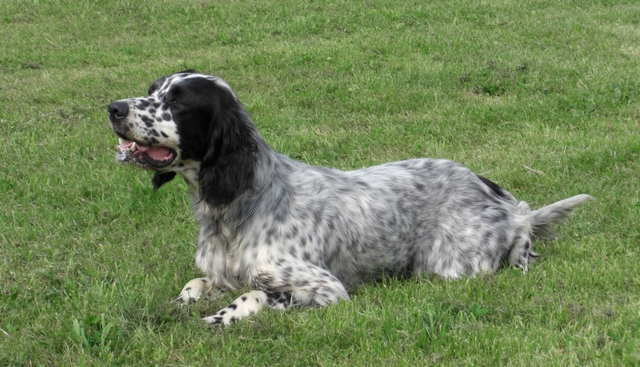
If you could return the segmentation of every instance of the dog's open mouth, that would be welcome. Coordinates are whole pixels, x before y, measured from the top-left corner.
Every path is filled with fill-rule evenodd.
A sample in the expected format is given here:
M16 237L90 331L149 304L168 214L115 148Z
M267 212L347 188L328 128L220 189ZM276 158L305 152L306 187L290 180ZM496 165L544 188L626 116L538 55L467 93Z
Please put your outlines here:
M165 167L174 161L177 155L175 151L167 147L155 146L146 146L136 142L119 138L119 150L116 156L117 161L124 163L129 163L138 165L144 168L154 169Z

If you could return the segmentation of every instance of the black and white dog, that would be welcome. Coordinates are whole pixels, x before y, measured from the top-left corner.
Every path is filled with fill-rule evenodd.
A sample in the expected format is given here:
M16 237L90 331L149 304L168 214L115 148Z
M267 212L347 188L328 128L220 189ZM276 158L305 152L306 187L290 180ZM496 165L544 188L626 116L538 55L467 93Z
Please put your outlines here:
M531 260L539 255L533 251L533 239L553 237L552 225L559 223L578 205L590 199L586 194L574 196L534 211L523 201L518 201L508 192L489 180L454 162L438 159L417 159L385 164L355 171L344 171L307 165L277 153L269 148L229 85L219 78L188 70L154 80L146 97L119 100L110 104L108 110L112 129L120 139L117 160L156 171L152 181L156 189L180 174L186 182L200 227L196 264L207 276L187 282L176 301L186 303L245 285L253 289L216 314L203 318L207 323L219 325L232 323L257 312L267 305L281 310L293 305L323 306L349 298L348 291L358 285L386 275L403 276L432 273L449 279L494 271L505 264L527 271Z

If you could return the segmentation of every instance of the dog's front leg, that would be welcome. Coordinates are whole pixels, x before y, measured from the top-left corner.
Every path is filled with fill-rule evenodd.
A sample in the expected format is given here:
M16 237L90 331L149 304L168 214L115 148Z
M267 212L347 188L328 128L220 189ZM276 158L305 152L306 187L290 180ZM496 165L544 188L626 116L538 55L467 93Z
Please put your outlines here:
M218 326L230 324L257 313L267 306L277 310L285 310L292 306L303 306L320 307L335 303L342 299L349 300L348 294L343 284L330 272L314 265L305 263L279 261L277 266L273 265L263 266L256 270L251 282L252 288L264 289L267 291L257 290L246 293L239 297L228 306L213 315L203 318L206 323Z
M190 281L184 286L179 296L174 301L181 304L186 304L196 302L202 298L213 298L219 296L222 290L214 286L212 280L207 277L202 278L197 278Z

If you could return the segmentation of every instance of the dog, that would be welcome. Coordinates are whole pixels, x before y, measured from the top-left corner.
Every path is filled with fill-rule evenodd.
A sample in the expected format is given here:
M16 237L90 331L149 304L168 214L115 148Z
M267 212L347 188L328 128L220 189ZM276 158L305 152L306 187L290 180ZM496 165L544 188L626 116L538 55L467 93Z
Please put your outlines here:
M293 306L326 306L349 298L348 292L358 285L387 276L405 277L428 273L451 279L495 271L504 265L527 271L532 260L539 256L533 249L533 240L554 238L553 224L559 224L577 206L593 198L585 194L577 195L533 211L503 188L457 163L441 159L415 159L380 165L353 171L345 171L308 165L275 152L268 146L230 86L220 78L187 70L156 79L150 86L147 97L124 99L109 104L108 111L112 130L119 139L118 161L154 171L152 183L156 190L179 175L185 180L200 230L195 262L207 277L190 280L175 301L185 304L244 286L252 289L218 312L203 319L207 324L228 325L254 314L267 307L283 310Z

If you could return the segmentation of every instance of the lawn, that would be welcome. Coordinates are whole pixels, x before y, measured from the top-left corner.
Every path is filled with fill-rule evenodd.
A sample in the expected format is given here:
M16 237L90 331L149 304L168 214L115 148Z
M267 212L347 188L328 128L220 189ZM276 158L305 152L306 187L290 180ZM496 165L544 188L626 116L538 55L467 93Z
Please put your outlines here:
M0 236L0 365L14 366L308 366L412 366L435 365L460 366L640 366L640 7L636 1L609 0L437 1L243 1L3 0L0 4ZM303 309L280 313L270 310L225 329L212 329L198 320L222 308L245 290L183 308L171 302L188 280L202 275L193 262L198 229L190 210L184 183L176 180L153 192L150 173L115 163L116 140L110 130L105 107L113 100L144 95L151 80L188 67L222 77L233 87L269 144L276 150L307 163L347 169L414 157L438 157L458 161L496 182L535 208L584 192L597 199L580 207L559 232L558 240L536 244L542 257L526 275L511 269L454 282L427 276L404 281L392 279L358 288L347 302L320 309Z

